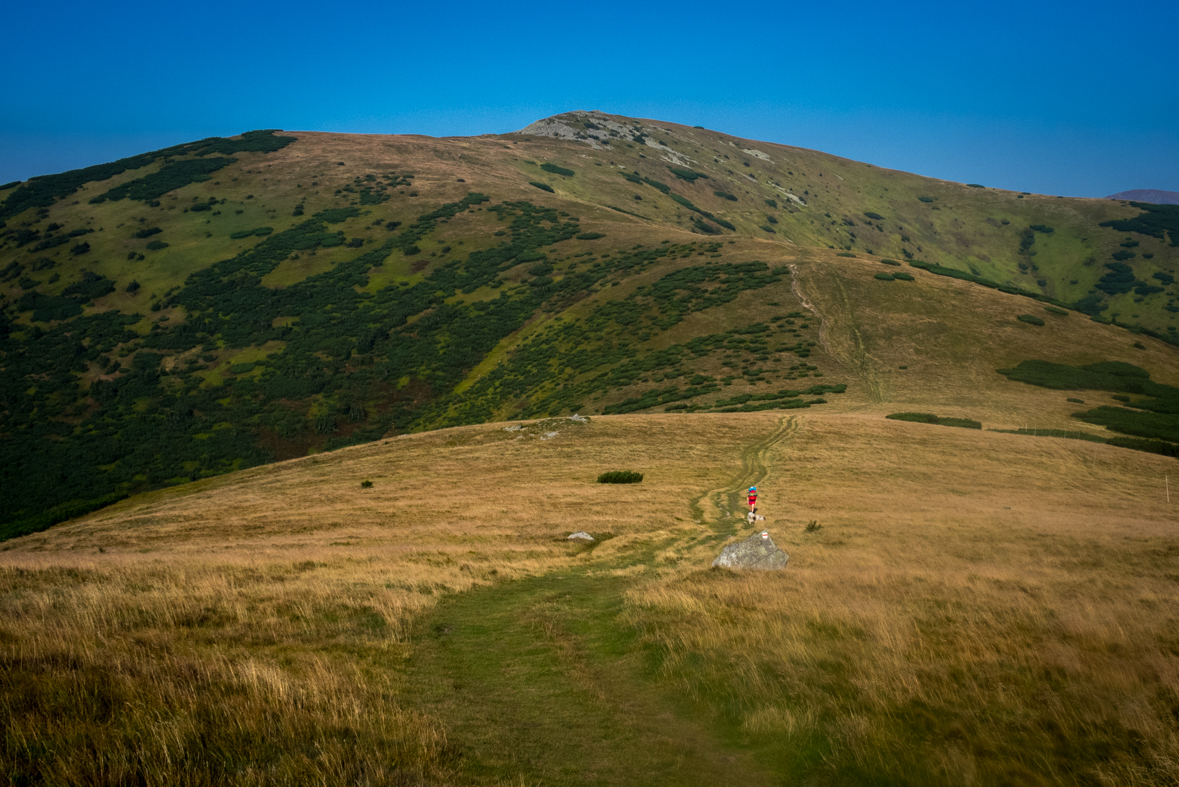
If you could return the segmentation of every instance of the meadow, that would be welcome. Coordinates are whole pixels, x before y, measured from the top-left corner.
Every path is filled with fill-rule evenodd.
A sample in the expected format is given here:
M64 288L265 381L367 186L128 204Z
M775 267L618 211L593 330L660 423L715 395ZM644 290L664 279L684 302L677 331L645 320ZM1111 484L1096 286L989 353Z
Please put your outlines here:
M0 545L0 711L6 719L0 765L14 784L771 784L1168 784L1179 780L1179 642L1175 639L1179 553L1169 495L1174 460L1099 444L988 431L1007 426L1002 410L973 412L988 429L956 429L884 418L891 408L860 410L610 416L468 426L383 440L139 495L86 517ZM738 491L754 482L761 491L765 525L791 557L785 573L747 574L708 568L724 543L752 532L740 516ZM597 484L597 475L616 469L644 473L640 484ZM578 529L600 539L587 547L564 539Z

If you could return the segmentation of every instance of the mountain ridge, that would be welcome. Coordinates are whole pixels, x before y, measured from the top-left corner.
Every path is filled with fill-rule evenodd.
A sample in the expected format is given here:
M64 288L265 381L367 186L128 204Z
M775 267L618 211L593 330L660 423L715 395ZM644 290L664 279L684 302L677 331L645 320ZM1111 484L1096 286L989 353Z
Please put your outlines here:
M1144 365L1163 383L1179 383L1166 341L1176 341L1176 226L1160 207L1047 197L937 181L800 148L743 140L706 129L575 111L530 124L545 132L446 138L263 131L193 143L0 189L0 380L5 408L0 414L5 488L16 491L0 505L0 521L22 533L122 495L408 431L562 413L696 412L813 407L844 409L917 403L989 408L987 396L1042 406L1037 394L994 373L1032 357L1077 364L1116 360ZM1042 314L1047 305L1072 317L1049 313L1042 327L1014 321L1020 310ZM983 335L1024 349L975 347ZM930 321L947 326L935 337L919 327Z

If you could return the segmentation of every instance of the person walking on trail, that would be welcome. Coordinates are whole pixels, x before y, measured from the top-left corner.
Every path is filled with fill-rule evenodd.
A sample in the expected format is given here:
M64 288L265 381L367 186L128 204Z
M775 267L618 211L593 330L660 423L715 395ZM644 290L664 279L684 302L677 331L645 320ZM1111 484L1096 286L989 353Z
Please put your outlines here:
M757 493L756 487L750 487L748 491L748 502L750 510L750 513L756 513Z

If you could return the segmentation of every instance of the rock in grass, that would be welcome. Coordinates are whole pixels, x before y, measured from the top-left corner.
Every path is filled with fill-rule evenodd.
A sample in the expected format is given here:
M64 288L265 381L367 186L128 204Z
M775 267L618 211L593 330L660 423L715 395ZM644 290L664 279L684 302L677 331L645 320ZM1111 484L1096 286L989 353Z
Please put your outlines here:
M568 540L574 541L591 542L596 541L591 535L584 531L577 531L568 536Z
M775 545L766 530L749 536L746 540L728 545L712 563L713 567L739 569L784 570L789 556Z

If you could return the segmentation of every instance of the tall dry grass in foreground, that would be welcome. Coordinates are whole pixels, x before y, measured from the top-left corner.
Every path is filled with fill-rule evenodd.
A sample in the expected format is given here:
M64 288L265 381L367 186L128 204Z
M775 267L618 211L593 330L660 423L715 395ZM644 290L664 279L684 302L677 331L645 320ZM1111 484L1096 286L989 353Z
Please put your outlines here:
M506 432L494 427L474 427L411 437L255 470L133 500L74 523L0 546L0 717L5 718L0 770L17 784L388 784L447 783L451 754L444 729L419 713L401 690L413 622L443 594L570 565L587 556L563 537L577 528L614 534L613 550L682 526L687 501L724 473L749 427L733 419L716 419L685 440L676 418L632 427L620 422ZM595 485L599 471L639 467L649 476L646 489ZM542 442L537 436L553 430L563 433Z
M1159 481L1173 461L1104 446L889 421L877 416L807 415L763 457L770 474L758 483L770 531L792 557L785 574L744 576L706 570L720 545L714 523L693 521L691 503L709 490L737 486L751 447L776 430L779 414L604 418L541 441L549 427L518 433L477 426L399 439L223 477L125 502L84 520L0 546L0 714L5 720L0 770L17 784L451 784L461 744L417 703L406 674L418 631L440 597L529 575L584 570L627 598L616 639L637 636L661 661L655 681L696 704L668 701L667 713L702 713L717 740L748 749L779 778L827 783L917 783L1172 784L1179 781L1178 541ZM599 471L644 471L644 484L618 487L592 483ZM613 537L593 549L570 546L563 536L578 528Z
M987 446L962 453L967 437L912 427L890 430L845 419L809 419L798 437L780 450L770 490L789 490L799 512L816 513L824 527L815 532L772 529L780 546L793 554L788 572L774 575L685 570L630 590L628 618L663 655L662 671L746 735L794 753L799 777L815 766L845 783L1158 785L1179 783L1179 541L1160 481L1172 463L1083 449L1054 439L1016 444L994 435Z

